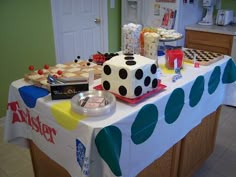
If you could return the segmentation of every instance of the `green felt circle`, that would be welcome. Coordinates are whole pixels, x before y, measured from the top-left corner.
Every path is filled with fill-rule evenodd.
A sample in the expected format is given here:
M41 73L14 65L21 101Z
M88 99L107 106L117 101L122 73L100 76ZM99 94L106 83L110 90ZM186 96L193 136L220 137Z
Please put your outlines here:
M178 118L181 112L184 105L184 101L185 95L184 90L180 88L176 88L171 94L165 108L165 121L169 124L171 124L175 122Z
M190 92L189 99L189 103L191 107L195 107L199 102L200 101L204 91L204 83L205 81L203 76L198 76L193 85Z
M228 84L232 83L236 81L236 66L233 60L231 58L227 63L225 68L224 71L222 79L222 81L224 84Z
M210 77L208 84L208 92L209 94L213 94L216 90L220 82L221 74L221 70L219 66L216 66L213 71Z
M121 151L122 141L122 136L121 132L119 128L114 126L109 126L104 128L96 135L95 142L98 152L102 158L107 164L110 168L114 175L118 176L122 176L121 167L120 169L119 160Z
M136 144L140 144L146 141L152 134L156 126L158 119L158 112L157 107L153 104L149 104L144 106L143 106L136 117L134 123L132 124L131 131L131 137L132 141Z

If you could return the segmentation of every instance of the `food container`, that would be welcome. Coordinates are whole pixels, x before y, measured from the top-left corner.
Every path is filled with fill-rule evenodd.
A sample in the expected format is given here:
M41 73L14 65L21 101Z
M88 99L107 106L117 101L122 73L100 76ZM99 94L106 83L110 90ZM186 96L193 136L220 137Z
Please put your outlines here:
M122 30L122 49L124 54L139 54L140 52L139 39L142 28L142 25L138 24L131 23L123 25Z
M156 33L148 32L147 31L144 35L144 56L148 58L156 60L157 58L157 50L158 48L160 35Z
M116 105L116 99L114 95L107 91L96 90L92 90L90 91L82 92L72 97L71 102L71 106L72 110L78 113L90 116L99 116L108 114L114 112Z

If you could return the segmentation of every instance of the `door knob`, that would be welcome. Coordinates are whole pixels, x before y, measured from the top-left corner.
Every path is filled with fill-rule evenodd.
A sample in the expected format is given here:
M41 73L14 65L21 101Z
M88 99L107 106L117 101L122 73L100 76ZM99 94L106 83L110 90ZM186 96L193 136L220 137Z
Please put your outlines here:
M96 17L94 21L96 24L100 24L101 23L101 19L97 18Z

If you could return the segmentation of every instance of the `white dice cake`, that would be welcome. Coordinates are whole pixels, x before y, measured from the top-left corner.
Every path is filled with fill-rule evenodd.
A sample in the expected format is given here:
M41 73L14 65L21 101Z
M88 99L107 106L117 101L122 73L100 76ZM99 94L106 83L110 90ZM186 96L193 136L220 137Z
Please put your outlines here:
M102 81L102 85L103 89L119 95L124 97L133 99L141 96L144 94L157 88L158 84L157 74L157 70L156 61L145 57L140 55L135 54L133 55L122 55L116 56L107 61L103 64Z

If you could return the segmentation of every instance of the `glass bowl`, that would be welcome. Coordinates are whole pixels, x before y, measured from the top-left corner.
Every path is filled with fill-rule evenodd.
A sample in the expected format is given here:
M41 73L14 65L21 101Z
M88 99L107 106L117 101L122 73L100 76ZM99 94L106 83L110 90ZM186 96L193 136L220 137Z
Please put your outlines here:
M92 91L87 91L79 93L72 97L71 102L71 106L72 110L78 113L90 116L99 116L111 113L115 110L116 104L116 100L115 96L111 93L107 91L95 90L90 90Z

